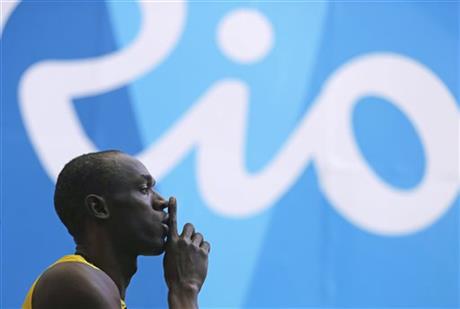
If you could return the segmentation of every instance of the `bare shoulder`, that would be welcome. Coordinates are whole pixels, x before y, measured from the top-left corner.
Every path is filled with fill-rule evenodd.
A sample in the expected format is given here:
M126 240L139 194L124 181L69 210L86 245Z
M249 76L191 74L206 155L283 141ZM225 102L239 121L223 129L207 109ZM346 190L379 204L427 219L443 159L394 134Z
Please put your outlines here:
M50 268L43 273L36 285L32 298L33 309L42 308L120 308L120 299L119 292L116 286L109 276L103 272L99 270L82 263L69 262L65 263L60 263Z

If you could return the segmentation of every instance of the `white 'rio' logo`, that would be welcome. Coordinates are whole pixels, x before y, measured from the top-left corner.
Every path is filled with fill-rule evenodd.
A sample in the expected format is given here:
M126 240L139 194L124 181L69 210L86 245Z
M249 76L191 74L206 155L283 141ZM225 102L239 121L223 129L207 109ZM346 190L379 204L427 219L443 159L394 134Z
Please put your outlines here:
M376 53L353 59L336 70L325 84L312 109L302 120L270 163L259 173L249 174L244 166L244 154L246 118L250 95L248 87L243 81L223 79L212 85L183 117L175 122L166 133L138 156L159 180L172 170L193 147L197 149L197 175L200 191L210 208L224 216L241 217L255 215L270 207L296 180L309 162L314 161L317 165L320 184L331 204L345 217L358 226L368 231L386 235L398 235L417 231L429 225L444 213L457 195L458 185L458 111L453 97L443 83L429 69L409 58L394 54ZM25 125L34 148L48 174L54 179L61 168L70 158L83 153L97 150L82 128L73 108L72 98L101 94L129 83L155 68L172 50L178 41L183 28L186 12L184 2L140 2L143 15L142 29L133 44L122 50L98 58L69 61L43 61L30 68L23 76L19 90L20 106ZM426 173L418 186L411 190L404 191L393 188L383 181L370 169L357 148L351 127L351 115L354 104L363 96L377 96L390 101L403 111L417 131L424 147L426 159ZM218 42L223 53L234 61L245 63L261 59L274 44L270 24L263 15L253 10L238 10L224 18L218 30ZM247 32L246 50L239 48L232 38L240 23L253 22L260 35L257 40L251 40L251 32ZM166 22L169 27L160 27Z

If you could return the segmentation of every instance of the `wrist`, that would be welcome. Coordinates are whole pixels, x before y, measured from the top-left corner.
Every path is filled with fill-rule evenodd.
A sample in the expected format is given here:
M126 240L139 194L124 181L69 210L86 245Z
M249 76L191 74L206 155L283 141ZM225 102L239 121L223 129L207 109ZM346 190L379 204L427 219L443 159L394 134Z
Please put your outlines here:
M198 303L197 299L199 290L195 286L191 285L182 285L184 286L170 288L168 292L168 301L170 308L183 308L185 309L198 308Z

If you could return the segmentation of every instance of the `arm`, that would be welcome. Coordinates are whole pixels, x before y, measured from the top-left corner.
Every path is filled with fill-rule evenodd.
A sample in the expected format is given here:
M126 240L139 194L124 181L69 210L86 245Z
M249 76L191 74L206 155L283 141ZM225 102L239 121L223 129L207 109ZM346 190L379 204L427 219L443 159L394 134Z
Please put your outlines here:
M32 298L33 309L50 308L87 308L102 309L113 308L120 309L120 297L115 285L87 266L79 263L64 263L55 266L46 271L41 277L36 286Z
M195 233L195 230L192 224L188 223L184 226L182 234L178 235L177 229L176 200L170 197L168 210L170 221L168 239L166 246L164 260L164 266L165 278L169 289L168 296L169 308L198 308L198 303L197 298L207 274L208 262L208 256L210 249L209 243L203 240L203 236L199 233Z

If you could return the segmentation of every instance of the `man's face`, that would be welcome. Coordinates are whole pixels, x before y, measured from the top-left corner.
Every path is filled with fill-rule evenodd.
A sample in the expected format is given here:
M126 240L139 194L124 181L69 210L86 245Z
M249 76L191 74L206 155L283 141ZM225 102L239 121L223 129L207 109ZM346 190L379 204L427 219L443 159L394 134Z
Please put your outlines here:
M113 157L119 167L118 175L113 187L109 189L106 199L110 212L110 218L108 222L110 226L111 232L114 236L113 239L119 249L129 254L142 255L156 255L161 254L164 250L168 228L167 224L168 216L163 210L167 207L167 202L157 193L153 190L154 180L142 163L135 159L127 155L121 154L117 154Z

